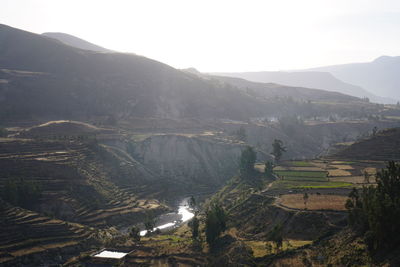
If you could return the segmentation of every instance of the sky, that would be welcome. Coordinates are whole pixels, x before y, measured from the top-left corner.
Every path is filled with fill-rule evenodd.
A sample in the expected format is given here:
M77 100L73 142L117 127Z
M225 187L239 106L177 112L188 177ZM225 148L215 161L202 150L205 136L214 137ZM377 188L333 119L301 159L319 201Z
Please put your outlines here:
M64 32L116 51L136 53L165 63L177 68L193 67L204 72L282 70L291 70L354 62L368 62L382 55L400 56L400 1L396 0L196 0L20 0L0 0L0 23L36 33L51 32Z

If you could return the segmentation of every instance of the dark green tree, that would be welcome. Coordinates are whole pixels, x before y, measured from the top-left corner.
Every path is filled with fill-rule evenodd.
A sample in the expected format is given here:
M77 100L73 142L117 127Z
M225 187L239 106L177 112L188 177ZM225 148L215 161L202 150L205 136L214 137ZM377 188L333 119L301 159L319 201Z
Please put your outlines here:
M283 152L286 152L286 148L283 146L283 142L282 141L278 139L274 139L273 143L272 144L272 153L271 153L274 157L277 162L279 162L282 156Z
M155 217L152 212L147 212L145 218L144 224L145 228L147 230L147 234L148 233L154 232L153 231L155 227L156 221L155 222Z
M207 243L212 247L214 243L214 241L218 238L220 234L226 230L226 224L227 216L224 209L222 207L219 203L216 203L211 206L206 212L205 228L206 238Z
M131 229L129 234L131 238L132 238L136 241L140 241L141 238L140 233L140 229L138 227L134 226Z
M283 240L283 228L281 224L276 224L273 229L269 232L267 237L269 241L272 241L275 245L278 251L282 248Z
M0 137L6 137L8 132L7 131L6 129L2 128L0 128Z
M254 166L256 159L256 153L253 149L252 147L248 146L247 148L242 151L240 159L240 165L239 163L240 169L240 173L242 177L246 177L246 178L254 174Z
M349 198L346 203L346 207L349 212L349 223L357 233L364 234L364 238L368 246L371 251L379 251L383 249L393 248L400 245L400 238L399 234L400 230L400 163L389 162L387 168L382 170L377 173L376 178L377 185L364 186L361 192L355 189L350 193Z
M307 204L309 197L308 193L306 191L303 196L304 203L305 209L307 208Z
M247 136L245 128L242 125L237 131L235 134L238 140L242 141L246 141L246 138Z
M194 197L195 196L191 196L188 202L188 204L191 209L195 209L196 207L196 201Z
M42 190L39 184L34 182L23 179L8 179L5 183L1 192L1 197L6 201L14 205L19 206L26 208L30 208L34 206L40 199Z
M378 127L375 126L372 130L372 136L376 136L376 135L378 131Z
M188 224L191 229L192 234L192 238L195 239L197 239L199 235L199 218L198 220L197 216L194 216L192 220Z
M264 171L264 176L267 178L271 178L273 175L273 163L271 161L267 161L265 164Z

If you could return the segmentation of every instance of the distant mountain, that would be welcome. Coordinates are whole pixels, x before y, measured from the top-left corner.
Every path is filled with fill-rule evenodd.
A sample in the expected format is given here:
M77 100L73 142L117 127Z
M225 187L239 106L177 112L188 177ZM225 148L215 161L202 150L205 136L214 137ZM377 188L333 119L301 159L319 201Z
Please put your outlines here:
M392 99L393 102L400 100L400 56L395 57L385 56L381 56L373 61L365 63L358 63L338 65L322 67L310 69L307 71L320 71L329 72L338 78L346 82L363 87L370 92L374 94Z
M12 28L5 25L0 25L0 121L60 120L65 119L84 121L92 119L109 119L113 121L133 118L188 119L218 119L247 120L253 117L259 117L289 115L315 114L328 117L330 113L345 115L369 112L370 108L377 108L371 105L363 109L359 108L366 104L357 98L330 92L278 85L247 84L245 89L237 82L178 70L159 62L138 55L119 53L99 53L94 51L78 49L51 38ZM316 106L301 106L309 100L322 102ZM330 102L343 102L348 106L329 105Z
M352 102L359 101L359 98L336 92L301 87L299 86L283 86L279 84L271 83L253 82L246 79L231 77L222 76L218 76L214 75L213 78L220 80L233 85L245 91L255 95L269 99L277 97L290 97L294 99L305 101L319 101L342 102Z
M313 88L337 92L358 97L367 97L374 102L390 102L390 100L374 95L361 87L346 83L338 79L328 72L316 71L304 72L306 71L297 72L275 71L263 71L259 72L225 73L213 73L220 76L236 77L255 82L270 83L274 83L291 86Z
M47 32L42 34L44 36L52 38L58 40L67 45L81 49L94 51L101 52L113 52L110 50L102 47L91 43L87 41L71 35L65 33L51 32Z

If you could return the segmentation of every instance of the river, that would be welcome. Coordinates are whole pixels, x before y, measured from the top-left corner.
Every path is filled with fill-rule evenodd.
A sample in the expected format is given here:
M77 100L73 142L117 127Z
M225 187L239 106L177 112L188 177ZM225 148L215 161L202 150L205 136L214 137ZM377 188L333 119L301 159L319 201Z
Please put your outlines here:
M173 212L165 214L160 215L157 219L158 225L152 230L154 231L157 229L168 229L176 227L188 221L194 217L194 211L190 208L188 203L189 199L190 198L184 198L180 203L176 212ZM147 231L148 230L144 230L140 231L140 233L141 237L142 236L146 235Z

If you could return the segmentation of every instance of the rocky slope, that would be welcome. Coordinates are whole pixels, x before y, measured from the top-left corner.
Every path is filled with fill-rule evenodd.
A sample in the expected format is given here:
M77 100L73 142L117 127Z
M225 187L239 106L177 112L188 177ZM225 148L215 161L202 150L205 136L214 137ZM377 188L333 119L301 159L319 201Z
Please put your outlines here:
M182 135L155 135L135 144L132 151L133 156L140 162L159 176L174 182L180 190L188 192L197 192L214 190L216 185L221 185L229 177L236 172L241 151L244 147L244 144L234 144L227 141L193 136L190 137Z

